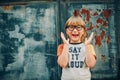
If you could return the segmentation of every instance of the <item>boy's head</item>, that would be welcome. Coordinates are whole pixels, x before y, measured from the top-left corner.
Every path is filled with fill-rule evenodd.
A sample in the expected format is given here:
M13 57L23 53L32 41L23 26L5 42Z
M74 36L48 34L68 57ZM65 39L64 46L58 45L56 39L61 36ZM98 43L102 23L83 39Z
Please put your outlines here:
M81 42L84 42L85 41L85 39L87 37L87 33L85 28L85 23L84 20L81 17L79 13L79 10L75 10L72 17L72 16L66 21L66 23L65 23L65 30L66 30L67 35L70 38L70 34L75 34L73 32L75 28L77 31L76 33L78 32L78 34L80 35ZM80 29L83 29L83 32L80 33ZM70 30L72 33L69 33ZM67 31L67 29L69 29L69 31ZM75 35L74 38L75 38ZM80 34L81 34L81 35Z
M81 27L85 28L85 23L83 19L81 18L78 10L75 10L73 14L73 16L72 16L67 20L65 25L65 29L69 26L73 25L76 26L83 26Z

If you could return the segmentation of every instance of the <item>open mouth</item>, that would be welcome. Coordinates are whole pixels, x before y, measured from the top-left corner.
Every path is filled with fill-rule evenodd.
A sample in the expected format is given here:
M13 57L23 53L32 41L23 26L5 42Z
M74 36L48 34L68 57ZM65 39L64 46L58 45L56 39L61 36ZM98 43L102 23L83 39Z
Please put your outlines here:
M78 37L80 35L76 34L72 34L73 37Z

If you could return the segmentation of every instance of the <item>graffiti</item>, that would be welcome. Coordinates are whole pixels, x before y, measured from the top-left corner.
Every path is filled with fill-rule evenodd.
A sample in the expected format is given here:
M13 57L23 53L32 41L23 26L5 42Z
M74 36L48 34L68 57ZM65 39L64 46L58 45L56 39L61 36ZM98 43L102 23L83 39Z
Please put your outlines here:
M94 31L95 33L95 46L96 44L99 48L101 46L104 39L105 39L107 44L111 43L110 42L110 36L108 32L108 20L107 20L110 16L112 14L112 10L110 9L104 9L106 10L102 9L100 11L96 9L97 10L92 11L94 10L90 10L86 8L81 8L80 11L80 16L83 17L87 25L86 24L87 29L85 30L90 31ZM94 19L94 23L93 21Z
M117 52L116 38L114 22L114 9L113 7L115 6L111 5L109 6L101 4L85 4L77 5L73 3L72 2L69 6L68 4L69 9L68 7L68 13L69 15L67 16L71 16L73 11L76 9L78 9L81 17L83 18L86 24L86 28L88 35L88 36L92 33L90 32L94 32L93 40L92 40L91 44L93 44L96 54L97 58L97 62L95 68L91 70L93 74L92 77L93 78L98 79L98 77L102 79L102 78L115 77L116 77L117 67L115 59L118 59L114 55L118 55L117 54L116 50ZM113 57L113 55L114 56L114 60ZM108 72L110 71L111 73ZM103 73L104 72L106 73Z

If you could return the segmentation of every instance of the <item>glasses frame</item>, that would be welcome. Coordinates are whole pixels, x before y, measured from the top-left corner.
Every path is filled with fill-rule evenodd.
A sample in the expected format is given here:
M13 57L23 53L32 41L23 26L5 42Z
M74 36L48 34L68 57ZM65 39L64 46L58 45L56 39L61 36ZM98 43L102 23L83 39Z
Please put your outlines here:
M81 26L66 26L66 29L70 30L68 31L73 31L75 29L78 31L80 31L84 28Z

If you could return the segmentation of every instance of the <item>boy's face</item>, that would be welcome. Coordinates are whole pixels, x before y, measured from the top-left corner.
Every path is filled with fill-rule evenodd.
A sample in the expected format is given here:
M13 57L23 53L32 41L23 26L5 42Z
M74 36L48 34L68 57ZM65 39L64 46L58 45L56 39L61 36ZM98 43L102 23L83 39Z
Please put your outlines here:
M80 43L81 41L81 37L84 33L84 28L80 26L69 26L66 28L66 32L70 41L70 43Z

